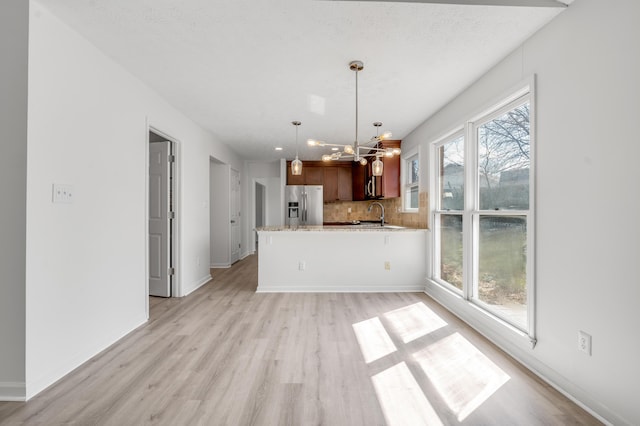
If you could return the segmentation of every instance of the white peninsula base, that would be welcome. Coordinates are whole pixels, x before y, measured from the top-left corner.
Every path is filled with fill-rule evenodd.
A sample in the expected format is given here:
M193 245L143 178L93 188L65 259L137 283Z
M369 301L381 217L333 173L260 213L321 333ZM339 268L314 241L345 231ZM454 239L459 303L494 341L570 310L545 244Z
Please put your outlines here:
M426 251L427 231L415 229L392 229L358 230L316 227L312 228L258 228L259 241L258 262L259 266L257 292L423 292L425 287L427 255Z

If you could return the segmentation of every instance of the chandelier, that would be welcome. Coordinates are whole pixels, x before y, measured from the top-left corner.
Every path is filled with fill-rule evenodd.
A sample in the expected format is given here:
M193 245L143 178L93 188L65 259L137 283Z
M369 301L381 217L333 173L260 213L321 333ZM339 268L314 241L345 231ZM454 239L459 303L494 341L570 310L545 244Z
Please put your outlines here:
M328 161L346 159L350 159L363 165L367 165L368 162L367 157L374 157L375 159L372 163L372 174L375 176L381 176L383 172L383 163L380 159L384 156L389 157L400 154L400 148L384 148L380 147L379 143L391 137L391 132L385 132L381 135L378 135L378 130L382 123L378 122L372 123L376 128L376 136L361 144L358 140L358 74L363 68L363 62L355 60L349 63L349 68L355 72L355 140L353 145L334 144L312 139L307 139L308 146L329 147L340 147L344 150L321 156L323 161Z

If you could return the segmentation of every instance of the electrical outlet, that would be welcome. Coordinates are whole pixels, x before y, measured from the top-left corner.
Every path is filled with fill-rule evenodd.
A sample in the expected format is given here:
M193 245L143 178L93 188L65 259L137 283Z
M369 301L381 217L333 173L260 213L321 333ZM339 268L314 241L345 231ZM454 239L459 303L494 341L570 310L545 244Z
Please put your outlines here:
M391 268L390 261L386 261L385 260L384 265L385 270L390 270Z
M73 186L71 185L53 184L52 189L53 191L53 195L52 199L53 203L62 203L69 204L73 203L73 195L74 193Z
M299 269L300 271L304 271L306 268L306 262L304 261L299 261Z
M578 349L588 355L591 356L591 336L583 331L579 331L578 334Z

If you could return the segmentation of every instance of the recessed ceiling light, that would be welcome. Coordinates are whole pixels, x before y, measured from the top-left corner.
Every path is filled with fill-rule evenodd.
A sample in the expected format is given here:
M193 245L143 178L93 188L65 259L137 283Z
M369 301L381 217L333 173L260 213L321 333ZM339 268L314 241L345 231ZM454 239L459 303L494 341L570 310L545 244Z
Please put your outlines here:
M337 151L340 149L338 147L334 147L330 149L333 151Z
M284 149L281 147L275 147L275 150L277 151L281 151Z

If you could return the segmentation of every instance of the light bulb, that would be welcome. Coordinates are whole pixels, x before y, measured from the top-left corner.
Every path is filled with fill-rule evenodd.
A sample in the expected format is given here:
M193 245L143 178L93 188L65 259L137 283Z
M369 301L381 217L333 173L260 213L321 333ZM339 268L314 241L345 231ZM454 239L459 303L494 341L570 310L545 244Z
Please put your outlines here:
M344 152L347 154L353 154L354 152L353 146L349 145L345 145L344 148Z
M308 146L316 146L318 142L319 141L317 141L313 139L308 139L307 142Z
M367 159L363 157L359 159L359 161L362 166L368 165L367 164Z
M401 148L393 148L393 154L396 155L400 155L401 153Z
M322 161L330 161L331 159L331 155L325 154L323 155L322 156Z
M386 148L384 152L385 157L393 157L394 153L393 152L393 148Z
M379 138L383 140L388 139L392 137L392 133L389 131L385 131Z

